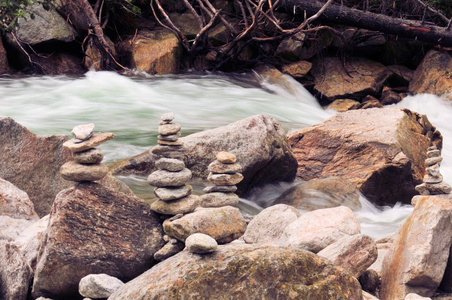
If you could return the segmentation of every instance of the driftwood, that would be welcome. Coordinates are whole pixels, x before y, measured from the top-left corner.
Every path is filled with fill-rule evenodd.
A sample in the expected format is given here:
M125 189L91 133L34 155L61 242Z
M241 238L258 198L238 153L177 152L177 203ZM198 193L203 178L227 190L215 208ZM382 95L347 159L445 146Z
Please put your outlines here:
M347 25L365 29L373 30L395 35L402 36L448 47L452 46L452 33L450 26L442 27L421 21L402 19L363 11L336 4L332 4L325 9L319 20L330 23ZM280 2L279 7L291 12L300 14L313 15L317 13L325 4L316 1L302 0L284 0Z

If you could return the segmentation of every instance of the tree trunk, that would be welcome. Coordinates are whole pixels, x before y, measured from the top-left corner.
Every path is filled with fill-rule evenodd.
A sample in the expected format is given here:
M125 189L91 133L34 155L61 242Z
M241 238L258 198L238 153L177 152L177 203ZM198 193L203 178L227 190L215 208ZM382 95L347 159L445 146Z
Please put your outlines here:
M331 4L318 19L328 22L352 26L401 36L415 39L443 46L452 46L452 32L444 27L440 27L435 25L423 24L419 21L396 18L350 8L345 6ZM304 11L309 16L318 12L324 4L317 1L305 0L282 0L280 7L293 13L300 13L304 14Z

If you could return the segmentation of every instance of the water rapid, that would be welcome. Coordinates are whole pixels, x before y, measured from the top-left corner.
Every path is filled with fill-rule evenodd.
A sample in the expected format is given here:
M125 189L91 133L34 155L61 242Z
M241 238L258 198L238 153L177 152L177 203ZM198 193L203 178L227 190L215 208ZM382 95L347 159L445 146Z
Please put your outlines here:
M11 117L38 135L61 134L69 135L72 128L80 124L94 122L96 126L96 131L113 132L117 137L101 146L105 154L105 161L109 162L141 153L156 144L157 126L161 114L170 111L175 112L177 122L181 123L183 136L199 131L222 126L254 114L265 114L276 118L287 131L299 129L325 120L334 113L321 109L314 97L293 79L287 78L290 88L280 86L263 77L259 77L252 74L237 74L232 77L219 74L201 75L134 77L126 77L110 72L87 72L84 77L49 76L18 78L0 78L0 116ZM398 105L403 106L427 115L432 123L439 128L444 137L443 162L441 170L446 181L450 183L452 178L452 171L450 165L452 153L452 126L446 116L452 114L452 107L443 100L430 95L421 95L414 97L408 97ZM357 213L362 223L362 232L377 238L393 232L412 210L411 206L396 205L392 208L377 208L362 198L363 209ZM152 191L141 177L128 176L121 179L127 182L140 197L152 199ZM283 184L266 187L255 194L262 198L258 203L265 207L265 201L283 192L288 187ZM241 206L243 210L249 213L256 213L262 208L251 201L243 199ZM198 190L202 189L202 183L199 183Z

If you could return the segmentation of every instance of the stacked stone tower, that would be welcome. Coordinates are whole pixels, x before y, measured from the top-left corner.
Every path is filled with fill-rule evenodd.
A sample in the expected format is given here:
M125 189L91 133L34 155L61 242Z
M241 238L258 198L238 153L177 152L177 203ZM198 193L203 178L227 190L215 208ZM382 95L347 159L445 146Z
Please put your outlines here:
M182 142L179 141L181 125L173 122L174 117L174 113L168 113L161 116L161 120L158 131L158 146L153 148L152 153L160 157L155 164L158 170L150 174L147 180L149 184L156 187L154 192L158 199L151 205L151 209L158 213L166 215L174 215L187 213L193 211L199 204L199 197L192 194L192 186L185 184L192 178L192 174L190 170L186 168L182 159L183 155Z
M109 168L102 164L103 154L101 150L96 148L95 147L114 137L114 133L94 133L94 123L75 126L71 132L75 138L64 143L63 146L71 151L73 155L74 161L70 161L64 164L60 169L61 176L66 180L78 182L90 182L99 180L106 176Z
M201 207L207 207L236 206L239 201L239 197L234 193L237 189L236 185L244 179L241 173L242 167L236 162L237 160L235 155L231 153L222 151L216 155L216 160L209 164L208 169L209 170L208 181L214 185L207 187L203 190L206 194L201 196Z
M427 158L425 161L426 171L426 175L424 176L423 183L419 185L414 188L422 195L431 195L450 194L452 190L451 186L444 182L443 181L443 177L440 173L440 164L443 159L440 155L440 150L435 146L428 147Z

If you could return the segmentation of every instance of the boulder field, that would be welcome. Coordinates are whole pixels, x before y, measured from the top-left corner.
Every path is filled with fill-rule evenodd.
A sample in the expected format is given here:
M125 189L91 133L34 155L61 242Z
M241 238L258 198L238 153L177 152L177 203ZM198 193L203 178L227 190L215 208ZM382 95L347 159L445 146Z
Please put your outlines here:
M393 238L377 241L362 233L360 224L352 209L360 209L356 199L358 189L376 203L387 203L391 194L408 198L415 194L414 186L431 179L426 172L424 161L433 158L439 160L442 141L441 136L425 117L405 109L385 108L346 112L324 122L291 134L288 140L276 120L263 116L254 116L227 126L179 139L179 125L163 119L160 145L142 155L115 164L113 170L124 172L165 171L170 179L157 189L177 189L188 186L184 180L175 187L166 187L171 178L186 168L215 185L205 190L209 196L211 189L231 189L239 181L223 181L213 175L236 176L243 172L244 190L264 182L267 173L271 181L294 177L298 160L298 177L313 176L314 180L300 183L279 198L283 204L272 205L255 216L246 216L235 206L236 202L205 205L206 201L198 201L197 207L177 214L163 214L138 197L107 173L100 181L88 171L91 167L100 165L103 155L91 145L101 133L93 133L93 127L83 134L74 133L75 139L62 138L56 149L64 153L66 147L75 153L73 162L69 157L57 161L58 169L51 171L48 178L63 176L76 182L72 187L60 189L52 202L50 214L39 220L32 201L26 193L9 181L0 178L0 217L16 220L16 233L0 237L0 298L22 300L43 298L58 299L78 299L80 295L116 299L174 299L181 298L206 299L376 299L392 300L434 296L438 289L450 292L452 269L450 250L452 246L452 197L448 194L415 196L411 201L416 208ZM324 195L330 202L324 207L307 212L298 209L312 200L312 190ZM6 119L12 128L18 128L34 141L34 152L40 152L38 138L10 119ZM88 168L83 178L74 177L73 164ZM16 143L7 153L17 161L22 144ZM31 158L16 169L24 170L31 165ZM4 221L0 232L11 232ZM438 164L434 174L440 174ZM162 199L168 200L157 190Z

